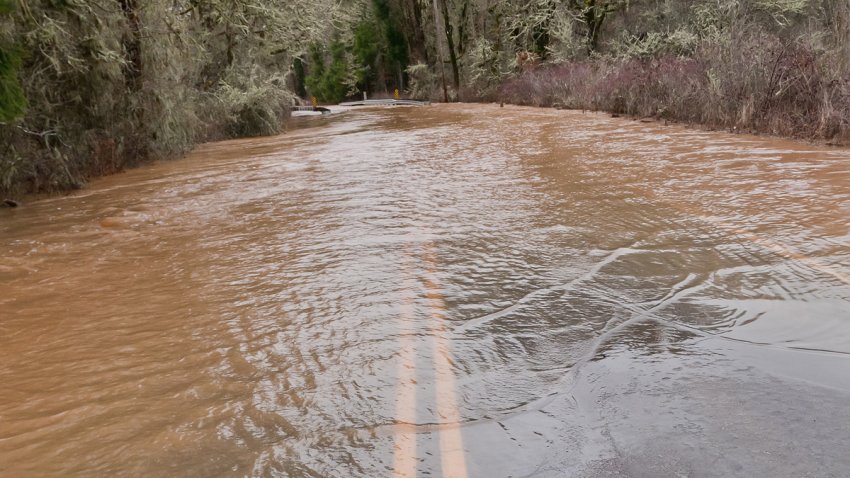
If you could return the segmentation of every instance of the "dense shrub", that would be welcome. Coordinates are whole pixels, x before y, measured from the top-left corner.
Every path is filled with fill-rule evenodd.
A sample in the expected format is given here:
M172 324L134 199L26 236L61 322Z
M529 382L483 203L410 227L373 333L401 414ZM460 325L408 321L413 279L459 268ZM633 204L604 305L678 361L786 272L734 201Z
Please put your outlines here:
M270 78L263 77L260 71L252 75L229 75L228 81L223 81L218 90L217 95L227 119L225 124L227 136L246 137L269 135L279 133L284 119L288 116L290 107L294 100L294 95L285 88L286 80L281 76Z
M421 63L409 66L406 71L409 77L409 89L408 93L411 98L418 100L431 100L434 95L436 84L435 76L428 65Z
M311 47L310 56L310 71L306 78L307 92L322 102L329 103L338 103L354 91L352 87L355 80L349 69L345 46L340 40L330 43L329 54L327 56L322 45L317 43Z
M687 41L688 49L677 50L669 45L670 38L650 35L635 41L624 51L547 65L518 74L501 85L495 99L529 105L590 109L637 116L661 118L743 131L759 132L803 138L847 141L850 137L850 78L846 62L836 61L836 52L847 48L842 44L814 44L811 37L790 35L784 31L773 31L752 20L745 22L738 28L714 29L693 46L691 37ZM777 11L774 6L766 12L775 17Z
M237 2L216 0L26 1L13 10L11 0L0 0L0 194L77 188L89 177L114 172L150 159L175 157L201 141L239 135L273 134L279 132L292 100L286 77L295 57L311 42L323 36L329 18L341 9L333 0L248 0Z

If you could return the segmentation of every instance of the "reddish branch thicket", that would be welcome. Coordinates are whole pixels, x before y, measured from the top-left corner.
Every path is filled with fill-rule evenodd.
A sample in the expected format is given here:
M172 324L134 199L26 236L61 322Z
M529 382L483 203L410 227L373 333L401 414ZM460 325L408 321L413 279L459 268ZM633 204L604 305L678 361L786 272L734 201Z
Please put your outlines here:
M690 58L670 56L648 59L636 58L584 60L539 67L507 80L491 98L523 105L548 106L607 111L613 113L702 124L707 126L809 139L818 139L846 143L850 140L850 78L837 75L806 46L777 44L764 48L742 48L732 55L709 50Z
M834 0L805 1L799 0L730 1L723 3L692 2L692 8L652 10L636 0L632 11L622 13L606 30L608 41L591 55L565 56L533 68L525 68L501 82L499 88L481 96L486 99L530 105L587 109L706 125L712 127L850 144L850 3ZM646 18L661 18L654 23ZM666 2L674 6L681 2Z

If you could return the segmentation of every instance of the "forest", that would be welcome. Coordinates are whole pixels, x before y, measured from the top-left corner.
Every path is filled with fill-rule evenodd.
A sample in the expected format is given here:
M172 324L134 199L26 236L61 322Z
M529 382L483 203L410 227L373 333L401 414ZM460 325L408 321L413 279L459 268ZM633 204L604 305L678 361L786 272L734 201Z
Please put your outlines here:
M180 156L202 141L280 133L291 105L314 97L327 104L354 97L390 95L396 87L407 97L440 101L489 101L601 111L726 129L840 143L850 140L850 2L843 0L160 0L0 0L0 193L13 194L76 189L95 176L113 173L146 161Z

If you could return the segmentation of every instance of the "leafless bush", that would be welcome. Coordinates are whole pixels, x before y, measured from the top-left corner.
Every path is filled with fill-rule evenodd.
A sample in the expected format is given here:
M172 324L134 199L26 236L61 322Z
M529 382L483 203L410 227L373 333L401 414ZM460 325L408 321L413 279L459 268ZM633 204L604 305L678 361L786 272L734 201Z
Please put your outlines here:
M757 32L735 42L734 47L717 44L704 44L691 57L665 56L650 59L605 57L547 66L523 73L504 83L498 92L501 99L518 104L600 110L635 116L662 118L717 127L813 139L847 139L850 127L850 77L831 70L831 65L811 47L799 41L784 41L774 35Z

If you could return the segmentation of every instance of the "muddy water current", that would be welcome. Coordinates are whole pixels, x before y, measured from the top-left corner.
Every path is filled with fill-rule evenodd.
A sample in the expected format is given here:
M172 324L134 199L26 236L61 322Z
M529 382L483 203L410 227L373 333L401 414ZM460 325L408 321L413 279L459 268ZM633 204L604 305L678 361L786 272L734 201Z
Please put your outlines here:
M357 110L295 121L286 135L203 145L185 159L156 164L96 181L74 195L39 200L0 213L0 476L304 476L357 477L662 476L850 476L850 151L574 112L480 105L436 105L431 107Z

